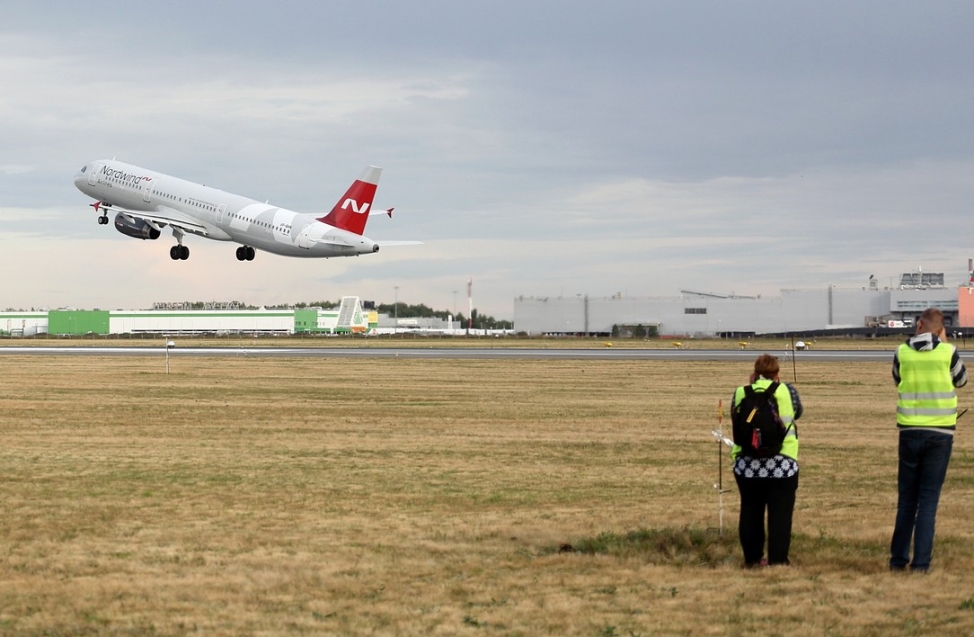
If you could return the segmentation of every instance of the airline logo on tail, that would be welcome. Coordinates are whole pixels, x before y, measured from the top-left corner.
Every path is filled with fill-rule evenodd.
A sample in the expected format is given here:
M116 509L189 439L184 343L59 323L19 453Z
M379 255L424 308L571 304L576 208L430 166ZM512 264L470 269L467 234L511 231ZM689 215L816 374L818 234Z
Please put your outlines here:
M360 235L364 232L368 218L368 212L372 205L381 171L379 167L371 166L366 168L363 172L334 207L329 214L317 220L337 228Z
M370 206L370 203L365 203L360 207L357 201L353 199L349 198L344 201L341 207L343 210L347 210L350 205L352 211L357 214L365 214L368 210Z

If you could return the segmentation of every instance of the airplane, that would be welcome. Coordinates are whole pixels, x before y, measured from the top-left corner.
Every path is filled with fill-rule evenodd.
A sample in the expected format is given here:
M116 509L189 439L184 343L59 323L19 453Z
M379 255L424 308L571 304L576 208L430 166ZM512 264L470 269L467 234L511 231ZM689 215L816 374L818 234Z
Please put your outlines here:
M186 234L241 244L236 251L238 261L252 261L257 250L290 257L323 258L355 256L377 252L383 245L417 245L418 241L373 241L363 235L369 215L386 214L391 218L393 209L373 210L372 205L382 168L368 166L327 215L304 214L114 160L89 161L75 174L74 183L81 192L96 200L93 204L100 225L108 225L108 213L115 213L114 223L116 230L127 236L145 240L157 240L167 225L178 243L169 250L172 260L187 260L190 253L183 240Z

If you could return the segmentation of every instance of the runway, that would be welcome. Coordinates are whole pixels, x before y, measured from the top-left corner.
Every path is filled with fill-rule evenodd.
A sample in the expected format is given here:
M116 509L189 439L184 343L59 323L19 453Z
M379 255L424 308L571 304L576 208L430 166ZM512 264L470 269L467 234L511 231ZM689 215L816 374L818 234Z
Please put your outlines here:
M171 357L206 357L349 358L467 359L619 360L704 361L750 361L762 353L770 353L784 360L791 360L792 352L754 349L636 349L614 348L582 349L516 348L251 348L177 348L168 349ZM19 347L0 347L0 356L165 356L166 350L161 347ZM850 361L869 362L892 361L893 350L808 350L795 353L797 361Z

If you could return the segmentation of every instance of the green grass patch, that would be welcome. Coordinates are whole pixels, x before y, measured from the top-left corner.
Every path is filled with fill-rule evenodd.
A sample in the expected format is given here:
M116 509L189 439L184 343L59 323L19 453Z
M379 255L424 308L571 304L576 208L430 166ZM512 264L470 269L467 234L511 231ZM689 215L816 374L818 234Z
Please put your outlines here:
M572 543L549 547L547 553L564 552L574 552L589 555L599 554L627 558L640 558L654 564L715 567L732 563L737 559L738 545L737 534L728 532L721 535L715 531L696 528L664 528L649 529L643 528L623 533L603 532L593 537L583 538Z
M622 558L637 558L656 565L716 567L728 565L739 565L742 559L737 530L727 530L721 535L716 530L688 527L664 528L641 528L623 533L603 532L595 536L581 538L571 543L547 546L543 553L547 554L572 552L587 555L607 555ZM889 547L885 542L841 539L820 532L817 536L801 533L793 533L790 555L793 565L832 571L849 570L864 572L885 570Z

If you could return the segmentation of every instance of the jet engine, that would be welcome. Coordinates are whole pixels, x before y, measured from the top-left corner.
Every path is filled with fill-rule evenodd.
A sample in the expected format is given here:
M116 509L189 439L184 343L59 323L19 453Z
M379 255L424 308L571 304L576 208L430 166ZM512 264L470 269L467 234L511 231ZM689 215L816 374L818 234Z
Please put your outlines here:
M144 220L140 219L131 219L125 216L124 213L118 213L115 218L114 223L116 230L127 236L145 240L145 239L154 240L159 238L160 234L160 230L154 227Z

